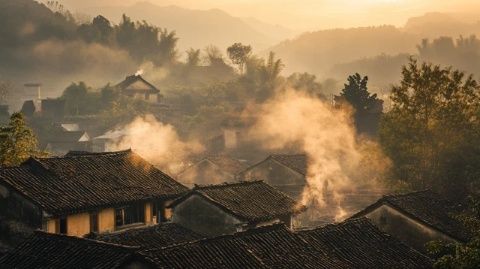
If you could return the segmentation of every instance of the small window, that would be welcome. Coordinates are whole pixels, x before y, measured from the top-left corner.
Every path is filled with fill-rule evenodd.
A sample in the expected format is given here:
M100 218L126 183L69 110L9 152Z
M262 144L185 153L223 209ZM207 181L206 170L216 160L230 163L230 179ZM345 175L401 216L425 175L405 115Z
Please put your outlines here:
M66 217L61 217L59 220L59 233L62 234L67 234L67 221Z
M94 212L90 214L90 232L98 232L98 213L96 212Z
M115 210L115 226L118 227L124 225L124 209L122 208L118 208L116 209Z

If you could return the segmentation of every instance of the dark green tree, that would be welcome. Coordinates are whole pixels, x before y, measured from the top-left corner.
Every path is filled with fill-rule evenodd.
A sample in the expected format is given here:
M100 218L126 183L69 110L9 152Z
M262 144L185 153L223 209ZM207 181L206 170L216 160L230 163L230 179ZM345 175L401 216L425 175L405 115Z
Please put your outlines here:
M243 73L244 69L244 66L247 60L251 55L252 51L252 47L248 45L244 45L241 43L234 43L233 45L227 48L227 54L233 64L238 65L240 73Z
M371 94L368 90L368 76L363 77L357 73L348 77L348 80L341 92L339 101L348 103L354 110L353 116L356 128L359 133L363 133L375 136L377 132L380 118L383 108L383 101L377 97L377 94Z
M480 120L479 116L480 108L480 88L476 80L460 71L426 63L418 64L416 60L411 59L410 63L403 67L401 84L393 87L391 95L392 109L383 117L380 132L380 141L386 153L391 159L394 165L393 172L397 179L405 182L415 189L423 189L430 188L449 195L453 198L464 198L469 191L477 188L480 175L480 146L479 142Z
M20 164L31 156L41 155L37 148L37 140L32 130L27 126L24 118L21 113L13 113L7 126L0 127L0 164L3 166L15 166Z

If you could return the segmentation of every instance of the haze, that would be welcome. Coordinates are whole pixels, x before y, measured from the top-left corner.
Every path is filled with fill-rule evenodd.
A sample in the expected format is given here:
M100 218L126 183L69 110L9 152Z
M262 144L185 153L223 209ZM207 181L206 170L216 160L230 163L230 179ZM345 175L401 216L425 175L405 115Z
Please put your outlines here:
M384 24L403 25L409 17L421 15L427 12L451 12L472 13L480 9L480 2L472 0L461 0L455 1L443 0L323 0L233 0L150 0L149 2L159 5L174 5L186 8L197 9L210 9L217 8L239 17L253 17L269 23L282 25L297 30L315 30L332 28L366 26ZM71 8L80 10L94 6L111 6L130 5L139 1L133 0L120 1L116 0L101 0L97 1L91 0L82 1L72 0L63 0L64 5Z

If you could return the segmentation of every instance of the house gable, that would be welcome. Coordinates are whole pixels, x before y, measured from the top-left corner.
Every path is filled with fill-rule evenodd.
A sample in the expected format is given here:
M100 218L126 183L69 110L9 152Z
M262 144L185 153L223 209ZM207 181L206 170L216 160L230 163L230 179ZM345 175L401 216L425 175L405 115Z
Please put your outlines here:
M240 227L245 222L234 216L217 205L200 195L196 194L192 194L174 208L174 212L172 221L200 234L208 235L225 234L236 232L238 227Z
M383 204L363 215L372 221L378 228L387 233L393 235L403 241L408 243L409 245L418 250L425 251L425 243L432 241L438 240L455 243L457 240L439 230L427 225L397 209L387 204Z

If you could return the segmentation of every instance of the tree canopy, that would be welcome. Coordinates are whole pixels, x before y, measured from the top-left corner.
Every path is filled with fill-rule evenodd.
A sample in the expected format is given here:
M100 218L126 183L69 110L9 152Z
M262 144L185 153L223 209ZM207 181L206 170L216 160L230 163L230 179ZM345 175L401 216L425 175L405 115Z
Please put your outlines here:
M0 162L2 166L15 166L20 164L31 156L35 156L40 154L37 148L37 140L32 130L27 126L24 118L21 113L14 113L11 117L8 125L0 127Z
M478 143L480 137L479 130L480 88L476 80L460 71L426 63L420 64L412 58L410 63L402 69L402 80L400 85L393 86L391 96L392 108L384 117L381 124L380 140L386 153L392 160L394 164L394 174L396 178L409 184L412 188L419 189L431 188L440 192L461 198L467 193L478 185L480 166L480 147Z

